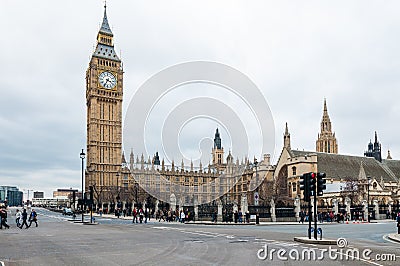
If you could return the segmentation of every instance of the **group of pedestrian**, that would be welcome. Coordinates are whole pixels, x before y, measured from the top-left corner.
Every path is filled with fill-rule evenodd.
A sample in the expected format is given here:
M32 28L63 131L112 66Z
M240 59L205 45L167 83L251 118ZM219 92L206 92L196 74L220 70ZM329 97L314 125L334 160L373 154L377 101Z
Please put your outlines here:
M234 215L234 223L250 223L250 215L249 211L245 212L244 216L242 212L239 208L239 211L237 211L235 210L233 217Z
M167 210L166 208L162 209L159 209L156 213L156 218L160 223L161 221L162 220L168 222L179 222L183 223L187 221L193 220L193 213L189 211L189 209L184 210L182 209L180 210L176 209L175 211L171 209Z
M150 216L149 214L150 212L148 208L145 208L143 211L143 208L136 208L136 206L133 210L132 215L133 213L133 218L132 223L147 223L148 219L150 222Z
M33 208L31 212L28 217L28 214L25 208L20 212L17 208L15 216L16 220L16 224L21 230L25 224L26 229L30 227L34 222L37 228L38 227L37 218L37 214L36 212ZM1 221L0 228L1 230L3 226L7 229L11 228L10 227L7 223L7 210L3 207L0 211Z

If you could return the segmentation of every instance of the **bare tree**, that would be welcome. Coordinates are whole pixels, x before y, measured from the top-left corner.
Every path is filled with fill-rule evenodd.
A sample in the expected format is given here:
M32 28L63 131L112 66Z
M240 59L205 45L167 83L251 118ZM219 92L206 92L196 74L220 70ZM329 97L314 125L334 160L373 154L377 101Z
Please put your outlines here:
M98 208L101 208L102 204L104 200L104 186L98 186L95 184L93 184L94 198L94 199L96 203Z
M360 189L362 184L358 178L350 177L346 177L344 180L344 187L342 187L341 191L341 195L345 197L347 197L351 200L351 204L357 203L358 204L359 203L360 195Z

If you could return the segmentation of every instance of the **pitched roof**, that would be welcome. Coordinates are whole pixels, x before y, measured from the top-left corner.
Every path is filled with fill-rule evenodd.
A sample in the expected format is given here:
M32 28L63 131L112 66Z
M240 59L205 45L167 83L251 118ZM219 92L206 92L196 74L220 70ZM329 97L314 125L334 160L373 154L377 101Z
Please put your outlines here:
M400 161L389 160L385 160L381 163L375 159L370 157L353 156L328 153L324 153L292 150L291 153L294 157L301 156L309 156L313 154L317 156L317 168L319 172L325 172L328 178L332 178L337 180L352 177L359 177L361 163L366 175L379 180L381 177L386 182L398 182L400 175Z
M383 164L387 165L389 168L397 178L399 181L400 177L400 160L388 160L384 159L383 161L382 159Z
M115 51L113 46L106 45L104 44L98 43L96 47L96 49L93 54L93 56L111 60L115 61L120 62L120 60L118 56Z

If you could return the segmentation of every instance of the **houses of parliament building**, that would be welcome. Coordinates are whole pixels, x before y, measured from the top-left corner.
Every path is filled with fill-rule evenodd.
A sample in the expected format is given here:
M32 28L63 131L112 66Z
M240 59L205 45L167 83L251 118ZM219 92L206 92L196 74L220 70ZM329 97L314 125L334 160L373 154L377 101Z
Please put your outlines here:
M376 200L383 204L399 204L400 161L391 159L390 152L386 159L382 158L381 147L376 134L374 143L370 142L364 156L339 155L339 148L335 133L333 132L326 101L324 102L321 129L316 142L316 151L299 151L291 148L290 135L287 123L284 135L284 145L276 165L271 163L269 154L265 154L263 158L250 160L246 158L239 162L229 151L226 155L222 146L220 132L216 129L212 151L212 162L204 167L172 162L167 166L157 153L150 159L131 151L127 161L122 150L122 112L124 72L122 62L114 48L114 35L109 25L105 6L103 20L97 36L97 42L86 72L87 138L87 161L85 175L85 191L91 186L95 189L95 200L99 208L116 201L138 204L146 203L152 205L157 201L181 206L198 205L216 200L234 203L240 206L245 200L247 205L269 205L272 199L283 204L292 201L297 197L302 198L299 185L300 175L309 172L325 172L327 176L327 190L320 203L330 205L333 198L341 198L342 189L349 179L356 180L360 191L354 201L362 201L366 199L365 194L368 185L372 201Z

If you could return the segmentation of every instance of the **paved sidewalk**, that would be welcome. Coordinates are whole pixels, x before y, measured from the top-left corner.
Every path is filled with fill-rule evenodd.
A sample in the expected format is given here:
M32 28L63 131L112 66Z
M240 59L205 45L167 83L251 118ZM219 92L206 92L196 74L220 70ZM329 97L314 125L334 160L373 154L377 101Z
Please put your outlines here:
M185 222L189 224L208 225L256 225L255 221L251 220L251 222L250 223L246 223L220 222L202 221L198 221L192 222L194 221ZM308 225L308 222L301 223L297 222L261 222L256 226L262 226L285 225ZM106 218L111 219L116 219L131 220L134 218L131 216L127 216L125 217L121 216L118 218L113 214L104 214L100 215L96 213L93 213L93 217L97 218L98 217ZM374 220L370 222L372 223L382 223L393 222L393 220L388 219L385 219L381 220ZM345 222L341 224L360 224L358 223L368 224L368 222L354 221ZM318 222L318 225L330 225L339 224L336 222L324 222L322 223ZM157 221L155 218L151 218L151 221ZM85 214L86 218L90 214ZM314 225L314 223L311 224Z
M104 214L100 215L96 213L93 213L93 217L98 218L96 217L108 218L115 219L132 220L133 218L133 216L126 216L124 217L123 215L118 218L118 217L113 214ZM85 214L85 216L90 216L90 214Z

